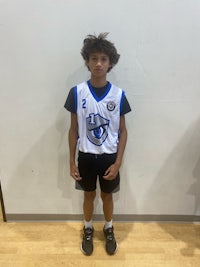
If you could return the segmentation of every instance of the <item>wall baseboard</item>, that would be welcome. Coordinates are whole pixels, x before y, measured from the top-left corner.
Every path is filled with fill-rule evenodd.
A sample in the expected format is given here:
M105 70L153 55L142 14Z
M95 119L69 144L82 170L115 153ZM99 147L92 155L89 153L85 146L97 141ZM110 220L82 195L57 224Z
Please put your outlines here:
M113 216L113 220L115 221L128 222L200 222L200 215L153 215L147 214L149 215L127 214L117 214ZM8 222L11 221L64 221L82 221L84 215L80 214L6 214L6 218ZM104 216L100 214L96 214L98 215L94 215L94 221L102 221L104 220Z

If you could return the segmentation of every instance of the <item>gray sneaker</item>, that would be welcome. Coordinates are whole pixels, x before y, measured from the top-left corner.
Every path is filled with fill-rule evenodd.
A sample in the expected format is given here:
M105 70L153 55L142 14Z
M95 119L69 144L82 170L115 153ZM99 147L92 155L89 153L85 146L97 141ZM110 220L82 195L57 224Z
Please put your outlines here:
M107 253L110 255L116 254L114 253L117 251L118 245L115 239L114 234L113 227L109 228L105 230L104 228L103 230L106 241L106 245L105 245Z
M83 231L83 240L81 246L81 250L84 254L89 256L90 255L92 254L93 250L93 233L94 229L92 228L85 228L84 226Z

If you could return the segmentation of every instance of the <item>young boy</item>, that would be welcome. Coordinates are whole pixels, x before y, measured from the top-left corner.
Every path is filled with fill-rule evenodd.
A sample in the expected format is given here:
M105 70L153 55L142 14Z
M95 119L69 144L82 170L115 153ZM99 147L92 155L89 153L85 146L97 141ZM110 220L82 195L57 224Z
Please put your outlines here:
M117 249L117 243L115 239L112 222L113 212L113 200L112 193L119 191L120 178L119 173L127 138L127 132L125 122L125 114L131 111L129 104L123 90L107 81L107 74L118 61L120 56L112 43L106 39L107 33L101 33L99 36L89 35L85 38L81 54L87 67L91 74L91 79L76 86L71 89L65 104L65 108L71 112L71 123L69 131L70 169L70 174L76 182L76 188L84 191L83 213L84 217L83 240L81 246L82 252L87 255L91 255L93 251L93 226L92 221L97 179L98 178L100 186L105 220L105 224L103 230L106 242L106 252L111 255L115 253ZM78 167L76 164L75 157L77 145L78 147Z

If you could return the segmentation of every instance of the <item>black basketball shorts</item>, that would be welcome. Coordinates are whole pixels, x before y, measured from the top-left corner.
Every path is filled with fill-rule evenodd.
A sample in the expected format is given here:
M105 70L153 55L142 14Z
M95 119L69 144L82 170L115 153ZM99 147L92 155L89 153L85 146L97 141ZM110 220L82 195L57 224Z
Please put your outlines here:
M98 178L99 182L101 191L105 193L113 193L119 191L120 179L119 171L115 179L111 180L107 180L103 178L104 175L106 170L114 163L116 159L117 153L111 154L105 154L105 153L100 155L88 153L84 153L80 151L79 150L78 159L78 166L81 178L83 179L79 181L76 181L76 189L87 191L94 191L96 190L97 180Z

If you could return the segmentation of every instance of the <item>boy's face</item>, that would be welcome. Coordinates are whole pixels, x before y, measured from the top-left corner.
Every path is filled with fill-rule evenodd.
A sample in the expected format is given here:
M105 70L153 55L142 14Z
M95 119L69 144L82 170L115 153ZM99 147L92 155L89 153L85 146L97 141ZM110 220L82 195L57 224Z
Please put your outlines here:
M94 52L90 54L89 59L87 63L87 65L90 71L92 76L100 78L101 77L105 77L108 71L108 70L111 66L109 58L105 53L101 52Z

